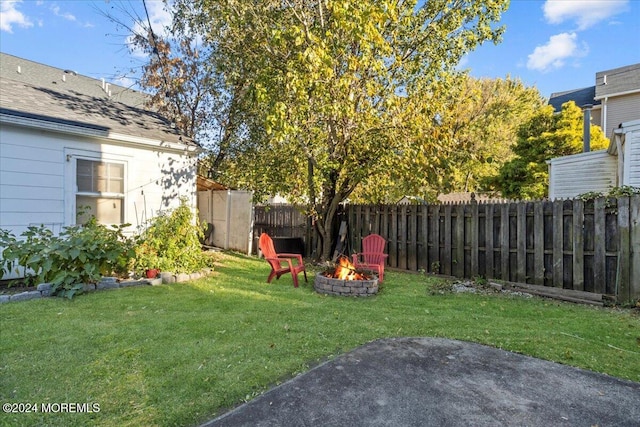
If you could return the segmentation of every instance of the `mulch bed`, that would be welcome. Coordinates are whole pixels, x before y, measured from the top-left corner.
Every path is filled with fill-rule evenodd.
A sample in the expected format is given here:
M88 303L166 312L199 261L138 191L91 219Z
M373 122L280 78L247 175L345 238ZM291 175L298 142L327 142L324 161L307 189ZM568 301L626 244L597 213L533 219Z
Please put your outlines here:
M23 282L16 280L0 280L0 295L11 295L29 291L33 291L37 290L36 286L28 286Z

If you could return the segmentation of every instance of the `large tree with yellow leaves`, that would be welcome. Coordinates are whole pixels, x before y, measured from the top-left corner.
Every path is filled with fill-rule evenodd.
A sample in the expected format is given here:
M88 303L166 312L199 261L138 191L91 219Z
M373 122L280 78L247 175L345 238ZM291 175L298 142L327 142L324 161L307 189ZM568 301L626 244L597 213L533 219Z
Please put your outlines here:
M258 196L281 193L313 214L320 239L318 258L329 259L333 243L332 231L339 206L362 184L376 185L376 178L389 179L388 170L398 171L395 179L422 173L411 166L413 160L422 165L442 154L437 129L453 88L458 84L458 73L455 68L463 56L485 41L498 42L503 29L495 26L509 0L348 1L276 0L253 1L237 0L175 0L174 5L175 25L191 37L196 34L211 51L209 66L220 76L233 100L236 111L242 111L242 123L234 122L234 142L215 172L218 179L253 190Z

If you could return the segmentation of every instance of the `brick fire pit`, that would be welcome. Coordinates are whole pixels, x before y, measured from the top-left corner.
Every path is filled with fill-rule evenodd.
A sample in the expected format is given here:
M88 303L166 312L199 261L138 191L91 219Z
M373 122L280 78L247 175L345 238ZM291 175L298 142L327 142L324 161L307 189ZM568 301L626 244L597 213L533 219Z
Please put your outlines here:
M354 266L346 256L341 256L334 270L330 270L317 274L314 281L314 288L317 292L325 294L344 296L369 296L378 293L378 277L356 270Z
M369 296L377 294L378 290L378 280L375 276L371 279L355 280L343 280L324 276L321 272L315 276L314 284L314 288L318 293L343 296Z

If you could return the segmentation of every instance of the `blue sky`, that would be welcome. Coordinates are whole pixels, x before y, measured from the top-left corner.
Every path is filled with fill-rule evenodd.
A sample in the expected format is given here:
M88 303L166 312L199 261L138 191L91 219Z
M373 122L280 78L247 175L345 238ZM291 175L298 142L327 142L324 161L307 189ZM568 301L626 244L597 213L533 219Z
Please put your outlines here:
M640 62L640 0L512 0L509 10L503 15L502 24L507 25L502 43L496 46L492 44L483 45L463 59L460 67L468 68L473 76L494 78L510 76L521 80L529 86L536 86L546 98L553 92L585 87L594 85L596 72ZM139 69L145 59L129 52L125 46L127 33L102 15L105 11L120 17L124 23L131 19L122 14L123 2L119 0L50 0L46 1L26 0L0 0L0 51L52 66L73 70L81 74L126 85L133 83L131 70ZM159 32L169 18L160 0L145 0L155 30ZM126 8L144 16L143 0L126 1Z

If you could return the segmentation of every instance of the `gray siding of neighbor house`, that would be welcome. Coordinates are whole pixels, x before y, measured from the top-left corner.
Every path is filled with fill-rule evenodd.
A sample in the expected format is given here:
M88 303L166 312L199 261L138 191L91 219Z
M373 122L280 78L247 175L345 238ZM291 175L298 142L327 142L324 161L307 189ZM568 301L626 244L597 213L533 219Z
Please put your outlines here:
M609 154L604 150L589 152L552 159L549 163L550 167L549 199L573 198L581 194L591 192L606 192L616 185L617 175L617 157Z
M606 103L607 117L606 129L603 129L606 135L611 135L612 131L617 128L622 123L640 119L640 92L637 93L609 98Z
M591 123L592 125L596 125L602 127L602 110L600 106L597 107L599 108L595 108L591 110Z

